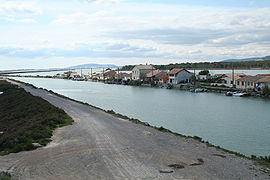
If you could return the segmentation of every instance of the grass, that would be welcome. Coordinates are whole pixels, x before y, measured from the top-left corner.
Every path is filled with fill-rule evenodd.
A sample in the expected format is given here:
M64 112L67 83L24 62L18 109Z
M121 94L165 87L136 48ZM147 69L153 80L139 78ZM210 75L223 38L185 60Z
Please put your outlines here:
M50 103L39 97L34 96L27 92L22 88L20 88L5 81L0 81L0 91L4 93L0 97L0 133L0 155L5 155L11 153L16 153L21 151L25 151L32 150L38 148L32 143L38 143L43 146L44 146L51 141L50 137L51 137L55 128L64 126L72 124L73 120L62 110L50 104Z
M62 98L66 99L85 105L101 110L118 118L124 119L130 121L134 123L139 124L153 128L158 130L162 132L169 133L185 138L191 138L198 141L202 143L205 143L208 147L212 147L223 151L232 154L236 155L235 156L247 159L252 160L257 164L264 166L262 167L270 168L270 156L266 158L267 157L258 157L254 156L248 157L238 152L236 152L222 148L223 147L217 146L212 144L207 141L204 141L201 137L195 136L188 136L178 133L172 131L161 126L162 127L158 127L149 125L149 123L140 121L139 119L130 118L130 117L117 113L112 110L105 110L95 106L91 105L90 104L75 100L65 96L61 95L50 90L43 89L53 94ZM36 87L31 84L25 83L18 81L17 82L36 88ZM265 169L261 170L269 175L270 175L270 170Z

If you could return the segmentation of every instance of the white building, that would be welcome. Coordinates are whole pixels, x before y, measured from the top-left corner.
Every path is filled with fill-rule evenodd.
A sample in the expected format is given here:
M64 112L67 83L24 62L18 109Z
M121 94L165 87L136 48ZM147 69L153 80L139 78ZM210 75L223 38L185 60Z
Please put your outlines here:
M172 69L169 73L168 71L169 79L169 83L174 84L184 83L188 83L191 82L191 78L193 75L194 74L190 72L183 68L176 68Z
M228 87L233 87L233 85L236 85L236 81L241 78L245 76L245 74L241 73L237 73L233 74L225 74L225 77L221 78L223 79L223 85L227 86Z

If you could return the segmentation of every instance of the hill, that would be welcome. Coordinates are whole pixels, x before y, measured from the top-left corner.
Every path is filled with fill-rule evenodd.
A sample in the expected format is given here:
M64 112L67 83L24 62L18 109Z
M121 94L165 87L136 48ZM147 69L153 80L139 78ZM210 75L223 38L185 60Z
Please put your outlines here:
M78 65L69 67L69 69L77 69L84 68L82 69L91 68L115 68L119 67L113 64L81 64L83 65Z
M270 60L270 56L267 56L263 57L257 57L251 58L237 59L229 59L221 61L219 62L239 62L254 61L269 61Z

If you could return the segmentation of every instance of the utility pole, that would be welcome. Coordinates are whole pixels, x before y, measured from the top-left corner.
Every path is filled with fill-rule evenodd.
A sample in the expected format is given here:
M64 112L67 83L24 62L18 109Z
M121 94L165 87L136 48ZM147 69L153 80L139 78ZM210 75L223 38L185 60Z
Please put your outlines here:
M103 69L103 79L105 83L105 79L104 70L104 66Z
M195 67L194 69L194 88L196 84L196 76Z
M92 78L92 67L91 69L91 80Z
M234 75L234 68L232 63L232 85L233 89L235 87L234 78L235 80Z
M153 74L153 66L151 65L152 74L152 78L151 77L153 83L154 80L153 79L154 79Z
M119 66L118 69L118 80L116 81L119 81Z

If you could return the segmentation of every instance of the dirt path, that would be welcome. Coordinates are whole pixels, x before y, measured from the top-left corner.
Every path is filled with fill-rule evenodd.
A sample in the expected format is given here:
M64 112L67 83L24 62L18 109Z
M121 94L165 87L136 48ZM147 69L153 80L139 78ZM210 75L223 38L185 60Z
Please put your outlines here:
M251 161L237 157L214 148L207 147L206 145L192 139L181 138L171 134L158 131L150 127L135 124L115 117L97 109L55 96L43 90L22 86L34 95L42 97L54 105L64 109L75 121L74 125L58 129L54 134L52 143L45 147L29 152L23 152L0 157L0 170L8 171L18 179L107 179L190 179L195 180L200 179L225 179L229 180L234 179L270 179L267 175L260 173ZM158 171L162 169L169 169L168 164L183 163L185 167L182 169L174 169L173 173L165 174ZM198 162L198 158L202 159L203 163ZM225 155L223 157L212 154ZM188 165L195 163L194 167Z

